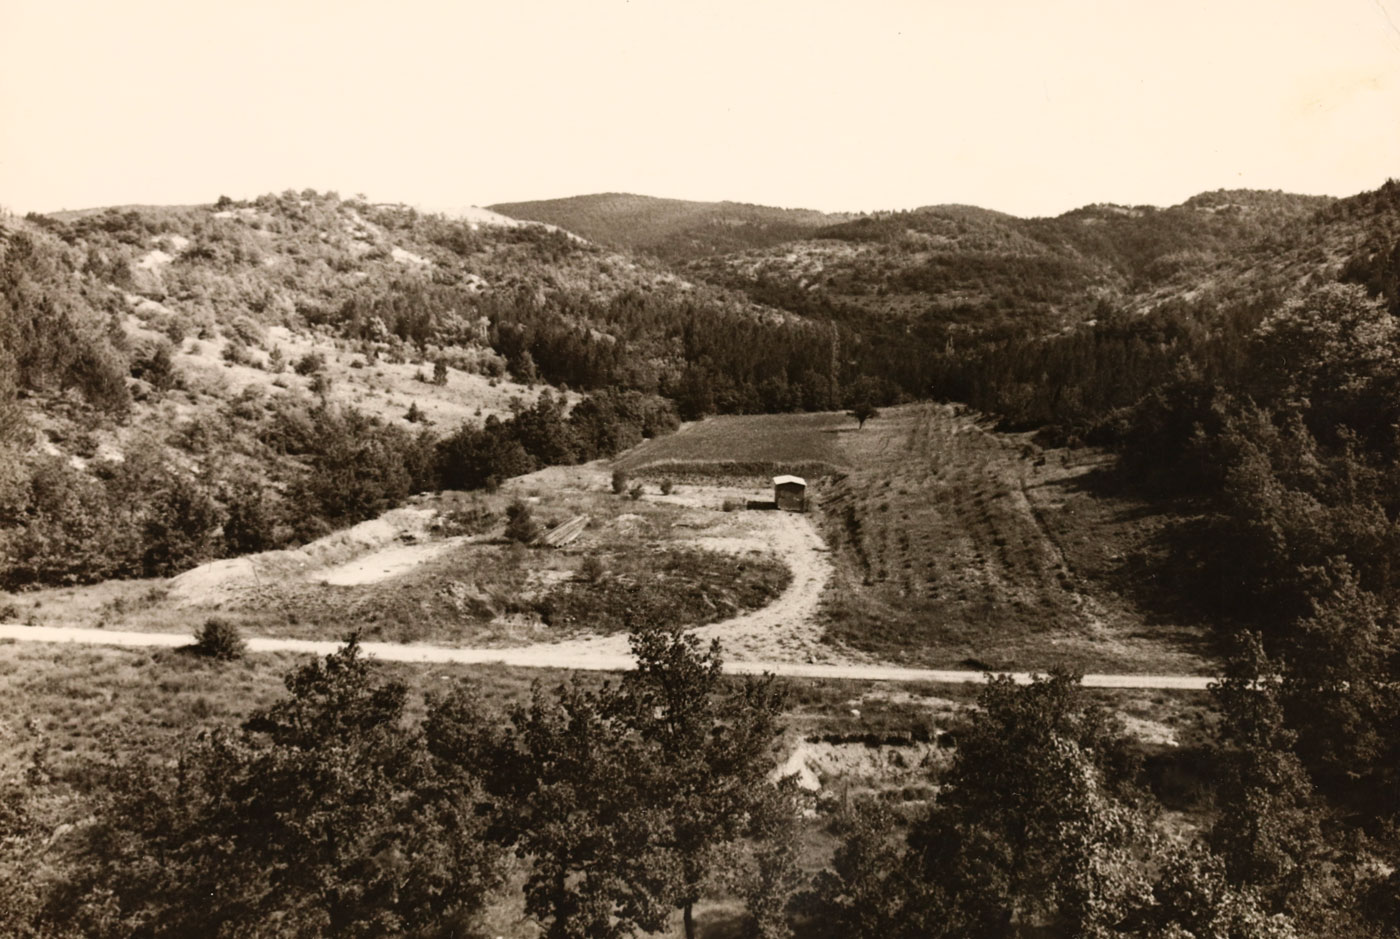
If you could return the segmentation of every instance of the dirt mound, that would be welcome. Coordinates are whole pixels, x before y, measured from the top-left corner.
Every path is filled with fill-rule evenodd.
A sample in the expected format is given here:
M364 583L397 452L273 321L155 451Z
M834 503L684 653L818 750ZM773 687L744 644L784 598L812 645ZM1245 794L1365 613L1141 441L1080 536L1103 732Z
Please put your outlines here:
M266 552L245 557L221 560L200 566L177 576L169 582L169 596L178 606L213 605L227 601L244 589L257 586L270 580L302 577L325 568L342 565L360 555L386 546L407 536L423 537L434 514L430 509L402 508L390 511L379 517L331 534L298 549Z

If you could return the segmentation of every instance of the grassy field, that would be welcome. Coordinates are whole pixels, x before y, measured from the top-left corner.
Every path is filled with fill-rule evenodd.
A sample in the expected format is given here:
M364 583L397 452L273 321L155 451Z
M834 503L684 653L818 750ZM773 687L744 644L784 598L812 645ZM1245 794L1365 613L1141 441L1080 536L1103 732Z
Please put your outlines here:
M1106 458L1092 450L1042 452L1026 435L997 434L946 406L923 404L891 409L845 440L854 469L823 490L819 515L838 570L823 602L828 637L896 662L941 667L1042 670L1059 663L1087 671L1186 673L1203 670L1203 630L1190 624L1159 622L1139 605L1129 559L1145 549L1164 520L1142 505L1099 491Z
M771 555L707 550L692 543L697 537L726 534L743 520L738 515L666 501L618 497L607 490L605 476L595 490L534 488L515 494L503 492L474 501L496 519L484 534L440 545L444 549L394 576L362 583L327 583L317 578L325 569L307 569L301 555L277 556L260 563L255 580L194 591L194 601L171 594L166 581L113 581L85 587L49 589L0 598L8 620L47 625L73 625L135 630L190 632L212 614L230 620L250 635L334 640L355 626L370 640L486 645L558 640L581 632L610 633L625 628L622 611L656 616L679 625L703 625L766 605L789 584L790 570ZM585 514L590 520L580 539L561 549L529 548L503 538L505 506L519 494L543 529Z
M683 426L677 433L649 440L616 460L616 466L632 474L650 477L757 477L788 473L814 477L828 475L849 465L844 441L858 429L854 420L839 412L813 413L713 417Z

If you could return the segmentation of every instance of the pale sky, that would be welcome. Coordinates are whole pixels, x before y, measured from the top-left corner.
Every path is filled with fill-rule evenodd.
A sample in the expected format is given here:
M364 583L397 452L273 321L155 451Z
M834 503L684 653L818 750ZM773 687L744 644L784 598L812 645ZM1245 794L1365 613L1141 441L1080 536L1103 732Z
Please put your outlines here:
M1244 187L1348 195L1400 176L1400 0L1181 0L1174 2L1063 0L689 0L682 2L595 0L448 2L444 0L0 0L0 206L19 212L133 203L201 203L308 187L438 208L614 191L857 212L960 201L1023 215L1055 214L1091 202L1170 205L1205 189Z

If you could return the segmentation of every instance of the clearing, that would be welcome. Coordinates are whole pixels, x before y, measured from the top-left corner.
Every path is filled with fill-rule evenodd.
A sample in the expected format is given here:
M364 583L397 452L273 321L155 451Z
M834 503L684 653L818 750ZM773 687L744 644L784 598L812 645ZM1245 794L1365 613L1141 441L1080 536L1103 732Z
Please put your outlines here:
M437 494L301 548L215 562L165 582L125 582L30 593L14 599L11 618L38 625L188 633L209 616L225 616L250 636L326 641L359 627L366 640L505 652L519 665L613 667L626 661L628 624L650 621L684 624L721 641L731 662L820 666L830 675L929 678L921 669L1030 672L1061 664L1087 672L1163 677L1209 674L1202 629L1157 622L1138 603L1133 563L1165 521L1147 507L1108 493L1102 483L1105 456L1091 449L1042 451L1024 435L996 434L960 408L921 403L889 409L861 429L841 413L714 418L642 444L614 462L550 468L514 479L493 495ZM558 549L526 548L502 538L504 508L512 498L525 501L544 530L586 517L580 539ZM771 500L770 473L808 467L812 514L742 510L744 504ZM639 499L611 493L615 465L645 481ZM662 495L655 479L671 480L671 492Z
M926 666L981 669L1042 669L1061 664L1087 671L1195 673L1205 671L1205 629L1157 621L1137 603L1132 564L1166 521L1158 510L1109 492L1103 481L1112 458L1092 449L1042 450L1025 434L996 433L958 406L920 404L888 409L861 432L843 436L854 469L819 492L823 528L838 568L824 602L823 618L829 637L885 659Z
M762 478L787 473L811 477L827 476L847 466L848 456L843 441L857 429L853 420L838 412L714 417L685 425L674 434L648 440L619 457L615 465L630 473L650 477L733 477L749 484L768 482Z

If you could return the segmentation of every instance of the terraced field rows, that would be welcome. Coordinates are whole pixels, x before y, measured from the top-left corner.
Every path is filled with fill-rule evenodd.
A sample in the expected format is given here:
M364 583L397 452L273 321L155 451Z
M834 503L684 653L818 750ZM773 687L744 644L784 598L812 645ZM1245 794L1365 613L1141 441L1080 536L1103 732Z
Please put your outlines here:
M886 658L943 666L1044 668L1057 662L1085 667L1133 670L1159 668L1164 658L1189 671L1193 656L1164 646L1130 602L1096 573L1077 570L1062 541L1112 553L1114 544L1139 535L1118 522L1123 506L1106 496L1087 493L1078 482L1102 461L1090 451L1042 453L1026 436L994 433L952 406L924 404L898 408L843 439L855 469L822 494L823 528L838 557L838 576L823 608L830 637Z

